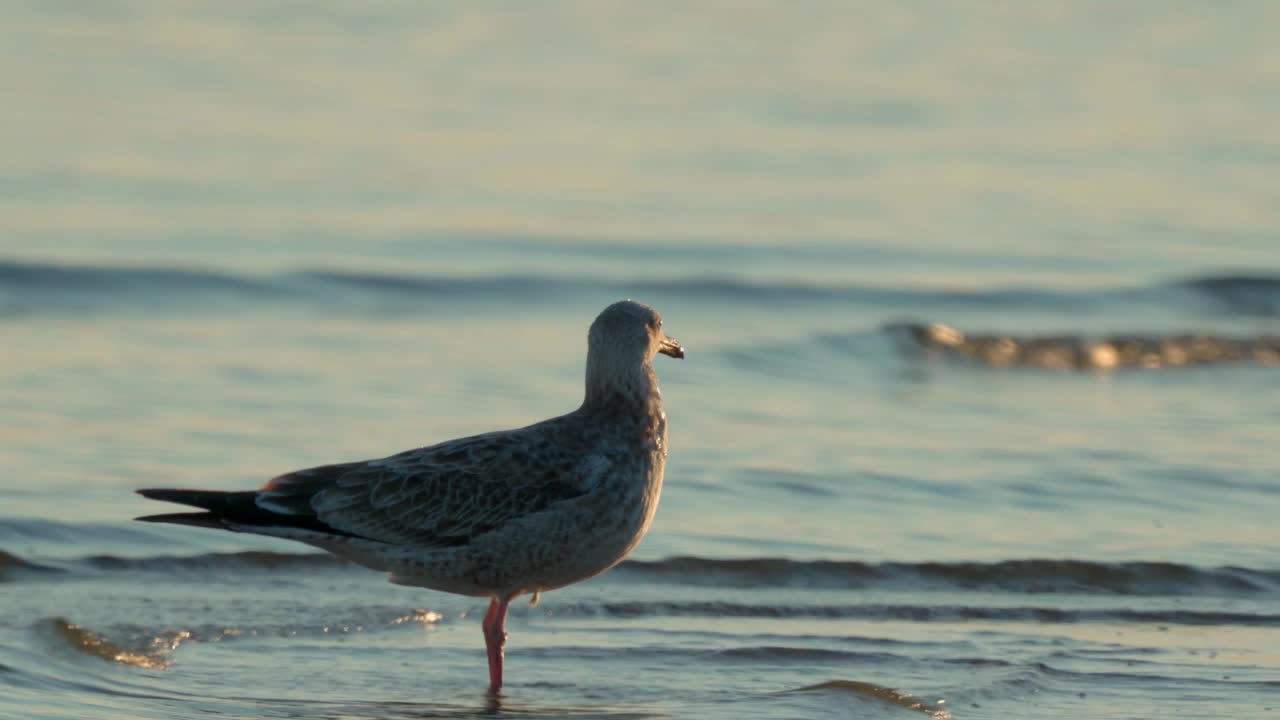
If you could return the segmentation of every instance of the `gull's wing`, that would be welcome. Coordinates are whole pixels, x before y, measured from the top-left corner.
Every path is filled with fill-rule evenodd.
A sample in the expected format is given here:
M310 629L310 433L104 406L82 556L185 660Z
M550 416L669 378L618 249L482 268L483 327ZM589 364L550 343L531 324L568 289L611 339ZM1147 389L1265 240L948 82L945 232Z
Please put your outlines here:
M394 544L444 547L462 545L517 518L546 510L553 504L585 495L609 465L606 455L578 453L528 428L459 439L366 462L324 466L297 471L274 478L256 494L255 505L274 514L315 521L339 533Z

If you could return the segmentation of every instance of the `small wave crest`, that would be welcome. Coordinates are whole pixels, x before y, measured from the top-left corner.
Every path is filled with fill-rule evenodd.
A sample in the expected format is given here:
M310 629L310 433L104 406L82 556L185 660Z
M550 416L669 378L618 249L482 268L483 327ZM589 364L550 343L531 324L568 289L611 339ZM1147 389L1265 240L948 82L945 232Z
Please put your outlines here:
M1275 317L1280 314L1280 276L1262 275L1221 275L1192 278L1181 281L1177 285L1205 297L1226 311L1255 316Z
M111 555L94 555L77 560L78 564L101 570L122 571L137 570L141 571L180 572L223 570L243 571L248 570L315 569L343 567L351 563L328 553L284 553L265 551L241 551L207 553L186 556L168 555L141 557L126 557Z
M941 720L950 720L953 715L944 707L946 700L934 702L928 701L908 692L864 681L842 680L832 680L787 691L791 693L816 692L840 692L851 693L858 696L901 708L920 712L927 716Z
M102 522L64 522L48 518L0 516L0 542L14 542L26 544L37 542L42 545L79 545L91 547L102 547L112 545L145 545L154 542L155 534L129 524Z
M184 625L181 630L167 629L161 634L182 633L189 641L201 643L223 643L245 638L309 638L338 637L391 630L429 628L445 620L443 613L423 608L409 608L381 605L353 605L336 614L327 613L323 618L300 619L296 622L274 622L266 621L237 625L204 624ZM132 628L141 634L154 633L144 628Z
M872 653L810 647L799 647L776 645L764 645L760 646L743 646L714 651L714 657L722 660L756 662L829 662L874 661L898 657L887 653Z
M185 631L168 631L158 634L146 634L125 639L113 640L98 632L73 623L63 618L55 617L42 621L43 628L65 646L83 654L119 664L149 669L167 669L172 663L171 654L191 634Z
M57 561L56 565L34 562L0 549L0 582L11 582L43 576L73 572L79 569L113 572L156 572L176 574L183 573L246 572L292 570L296 571L339 568L353 565L347 561L328 553L282 553L266 551L217 552L192 555L166 555L135 557L102 554Z

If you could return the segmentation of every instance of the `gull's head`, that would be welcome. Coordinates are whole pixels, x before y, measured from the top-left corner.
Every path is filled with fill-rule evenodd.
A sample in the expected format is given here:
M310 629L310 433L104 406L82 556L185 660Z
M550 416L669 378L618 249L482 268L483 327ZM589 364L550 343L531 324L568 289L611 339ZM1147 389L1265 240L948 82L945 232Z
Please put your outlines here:
M588 336L589 354L611 365L645 364L651 361L656 354L660 353L676 358L684 358L684 351L679 342L665 334L660 314L652 307L629 300L623 300L606 307L591 325Z

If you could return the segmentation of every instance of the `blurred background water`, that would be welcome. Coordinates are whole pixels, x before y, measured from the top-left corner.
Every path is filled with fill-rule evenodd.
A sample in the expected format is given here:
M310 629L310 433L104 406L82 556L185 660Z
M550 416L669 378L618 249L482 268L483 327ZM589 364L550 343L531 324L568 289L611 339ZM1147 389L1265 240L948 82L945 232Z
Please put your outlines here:
M1277 6L1268 2L994 3L217 3L122 0L102 3L10 2L0 10L0 362L0 717L22 718L583 716L658 717L1280 717L1280 372L1280 53ZM633 563L512 612L507 691L499 708L486 703L478 601L401 587L281 541L129 522L157 509L129 491L152 485L243 488L295 467L368 457L560 414L579 402L586 326L603 305L626 295L655 305L690 352L684 363L660 362L672 442L662 509Z

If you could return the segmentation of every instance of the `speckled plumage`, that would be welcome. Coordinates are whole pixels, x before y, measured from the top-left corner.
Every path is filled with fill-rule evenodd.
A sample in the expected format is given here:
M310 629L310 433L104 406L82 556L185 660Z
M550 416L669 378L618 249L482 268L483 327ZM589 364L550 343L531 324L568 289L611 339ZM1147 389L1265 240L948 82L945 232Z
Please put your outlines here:
M304 541L391 574L394 582L469 595L510 597L557 588L602 572L627 554L647 528L658 502L665 457L665 419L660 414L650 423L643 414L615 416L586 408L524 428L459 439L352 466L329 466L291 473L272 480L257 496L259 507L310 515L351 537L291 528L269 533Z
M489 596L502 606L496 621L500 633L507 602L519 595L558 588L599 574L625 558L648 529L658 504L667 449L667 422L651 360L658 353L684 357L679 343L665 336L658 312L642 304L626 300L607 307L596 319L589 330L585 398L575 411L522 428L457 439L373 460L315 467L277 476L259 490L238 492L157 489L139 490L145 497L201 507L207 512L146 516L139 520L195 525L288 538L313 545L370 567L390 572L392 582L475 596ZM499 643L496 686L501 686L501 647ZM486 640L490 639L490 617L486 617Z

